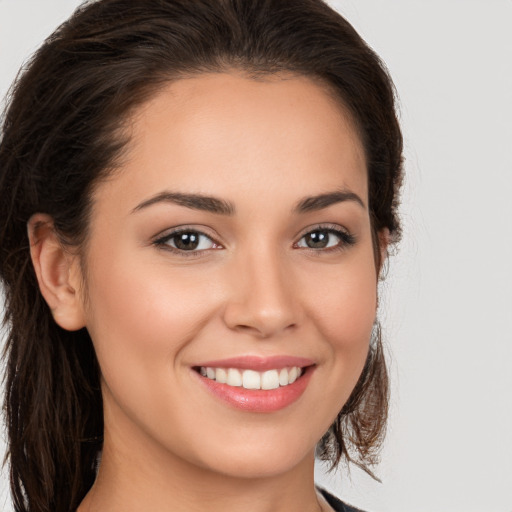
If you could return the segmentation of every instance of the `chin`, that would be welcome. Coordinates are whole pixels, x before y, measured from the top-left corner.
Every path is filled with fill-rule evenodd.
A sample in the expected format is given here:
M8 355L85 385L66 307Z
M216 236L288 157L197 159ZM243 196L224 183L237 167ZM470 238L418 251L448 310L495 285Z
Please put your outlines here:
M245 443L233 443L228 441L222 446L211 447L201 454L201 465L206 469L222 475L247 479L275 477L279 475L291 472L309 461L313 467L316 442L299 439L282 439L272 439L271 435L258 440L249 438Z
M210 469L221 475L237 478L246 479L262 479L275 477L292 472L301 465L308 456L297 457L297 453L284 458L276 454L269 456L266 453L264 457L255 454L254 457L245 458L239 457L229 460L225 459L221 464L217 463L214 467L210 467ZM311 460L314 461L314 451L311 451Z

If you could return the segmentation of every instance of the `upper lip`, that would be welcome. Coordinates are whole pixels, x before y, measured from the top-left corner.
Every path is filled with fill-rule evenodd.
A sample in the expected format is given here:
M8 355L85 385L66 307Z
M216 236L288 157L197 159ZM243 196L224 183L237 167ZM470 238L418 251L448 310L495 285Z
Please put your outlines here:
M274 369L279 369L287 367L306 367L315 364L313 360L306 358L287 355L265 356L245 355L218 360L214 360L203 362L197 365L199 367L226 368L248 369L256 371L264 371Z

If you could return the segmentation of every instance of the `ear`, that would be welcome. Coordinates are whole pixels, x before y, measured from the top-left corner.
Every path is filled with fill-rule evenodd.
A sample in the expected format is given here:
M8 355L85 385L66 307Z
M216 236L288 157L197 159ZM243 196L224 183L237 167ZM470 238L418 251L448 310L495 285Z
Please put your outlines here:
M85 326L85 318L81 296L79 292L80 280L80 269L77 256L72 255L60 241L55 231L52 218L48 215L38 213L33 215L29 220L27 225L30 244L30 253L41 293L51 309L55 321L62 328L71 331L78 330Z

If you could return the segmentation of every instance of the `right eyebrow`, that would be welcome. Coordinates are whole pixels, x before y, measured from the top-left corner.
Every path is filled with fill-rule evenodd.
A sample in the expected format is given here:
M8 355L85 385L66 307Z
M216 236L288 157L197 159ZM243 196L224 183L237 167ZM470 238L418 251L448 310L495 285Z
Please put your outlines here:
M235 212L235 208L233 204L225 200L210 196L199 194L192 194L167 191L163 191L137 205L132 211L132 213L139 211L160 202L176 204L182 206L192 209L223 215L233 216Z

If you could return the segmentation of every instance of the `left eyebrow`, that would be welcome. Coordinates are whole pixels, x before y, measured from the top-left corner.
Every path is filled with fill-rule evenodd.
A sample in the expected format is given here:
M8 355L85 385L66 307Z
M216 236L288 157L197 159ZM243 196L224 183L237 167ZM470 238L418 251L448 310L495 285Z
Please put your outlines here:
M348 201L358 203L363 209L367 209L362 199L356 194L348 190L341 190L317 195L304 198L298 202L294 210L296 213L304 213L321 210L337 203Z

